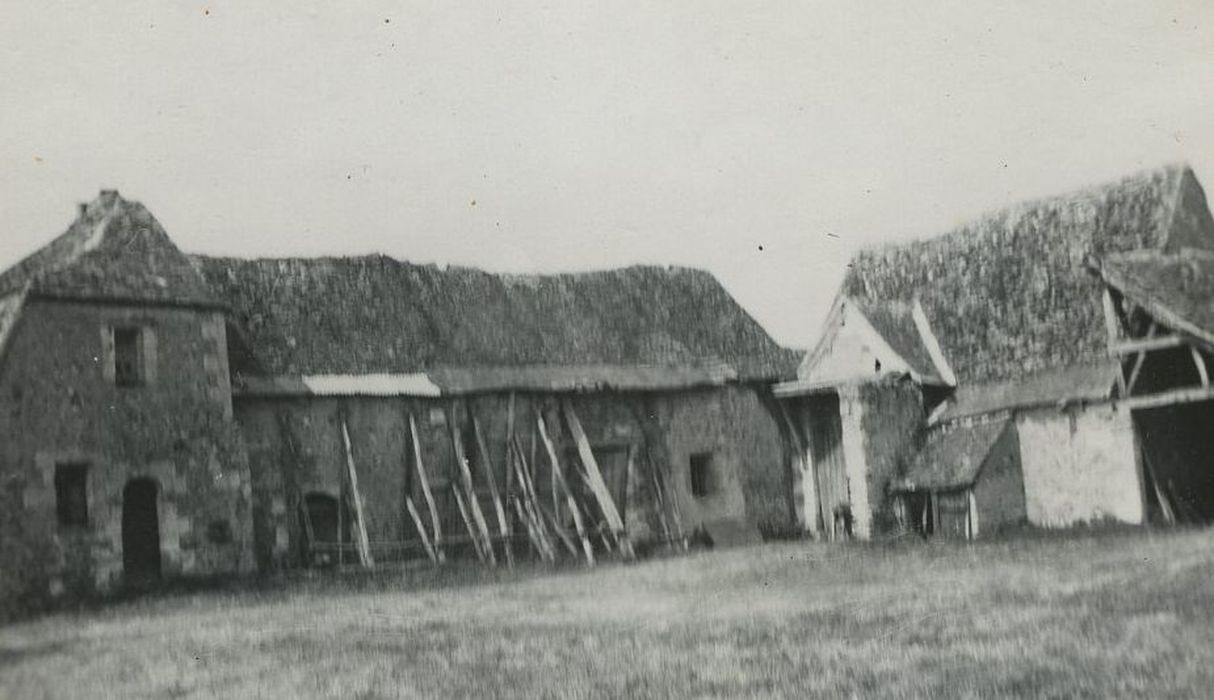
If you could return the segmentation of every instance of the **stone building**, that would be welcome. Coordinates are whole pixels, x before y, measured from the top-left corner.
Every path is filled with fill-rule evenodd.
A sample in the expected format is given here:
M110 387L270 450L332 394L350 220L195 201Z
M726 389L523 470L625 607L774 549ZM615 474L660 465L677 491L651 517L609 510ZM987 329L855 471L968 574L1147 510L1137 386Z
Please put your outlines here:
M1127 388L1141 371L1143 347L1122 344L1113 330L1131 322L1105 298L1105 284L1087 268L1104 269L1109 285L1118 285L1116 271L1127 269L1122 255L1175 256L1180 250L1214 250L1214 223L1202 188L1188 166L1172 166L1092 189L1012 207L987 215L941 237L861 252L854 258L816 348L803 361L796 380L775 386L800 441L793 489L802 526L836 536L841 510L854 519L853 531L861 537L906 528L974 535L1021 523L1052 527L1107 521L1142 523L1151 516L1155 493L1143 471L1143 459L1165 462L1164 451L1141 449L1163 433L1162 421L1152 421ZM1161 321L1152 327L1138 305L1131 337L1170 329L1186 338L1183 353L1208 351L1196 334ZM1209 305L1198 286L1172 295L1172 304ZM1142 293L1113 290L1117 303ZM1200 365L1186 358L1183 367L1192 375Z
M462 506L496 520L488 481L494 476L512 535L496 542L498 554L528 548L519 520L509 510L520 486L512 462L525 462L552 527L570 526L571 509L584 510L587 528L601 527L579 464L593 455L623 523L617 533L639 543L686 538L699 531L721 543L753 537L757 527L788 528L791 521L784 431L768 385L791 374L795 363L707 272L651 266L571 275L516 276L406 263L381 257L244 261L183 255L145 207L108 190L82 210L67 232L0 276L0 582L0 600L20 606L26 598L85 593L179 576L221 575L367 556L379 561L425 556L409 506L435 500L432 512L453 557L468 552L470 535L455 486L468 467L471 501ZM567 476L569 498L558 498L555 483ZM426 490L419 481L419 463L430 473Z

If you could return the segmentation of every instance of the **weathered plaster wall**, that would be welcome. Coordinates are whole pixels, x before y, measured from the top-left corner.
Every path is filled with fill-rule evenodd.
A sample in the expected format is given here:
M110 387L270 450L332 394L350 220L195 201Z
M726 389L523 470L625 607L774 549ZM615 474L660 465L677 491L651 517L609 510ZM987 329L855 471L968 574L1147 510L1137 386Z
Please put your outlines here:
M1134 438L1130 413L1106 403L1063 411L1049 408L1030 411L1017 415L1016 426L1019 435L1026 499L1026 510L1029 523L1046 527L1059 527L1107 519L1135 524L1143 522L1144 510L1141 484L1135 457Z
M869 539L873 532L873 514L869 492L868 467L864 444L864 402L861 397L860 388L856 385L846 385L839 388L839 405L842 433L842 445L847 485L847 502L850 506L853 519L853 536L862 539ZM834 513L823 513L823 517L833 519Z
M409 413L416 418L424 462L433 492L444 494L440 507L445 535L466 535L466 528L448 495L458 477L448 422L453 415L462 434L469 433L469 414L476 416L486 443L500 492L506 488L505 450L510 400L507 394L489 394L456 400L358 398L272 399L238 398L235 413L246 434L255 478L257 549L261 566L297 565L302 548L302 527L298 518L300 498L309 491L339 496L345 476L345 457L340 430L340 415L347 417L371 541L390 542L416 538L415 526L403 506L406 492L424 512L424 497L414 473L407 434ZM788 518L782 471L783 452L774 419L751 389L729 388L653 395L602 393L569 396L593 448L620 449L634 457L627 478L628 501L622 514L629 534L638 541L662 537L652 468L662 468L665 482L677 500L685 532L707 522L726 519ZM560 459L571 459L577 450L560 417L557 396L518 393L514 400L514 428L533 467L541 499L551 508L551 473L544 446L536 440L537 411L542 413ZM699 499L691 494L688 460L696 452L713 452L714 477L711 493ZM475 479L489 529L496 533L498 523L479 470ZM479 463L472 440L466 456Z
M1027 516L1023 473L1020 462L1019 439L1015 424L1009 424L1003 434L992 448L973 488L977 513L978 536L986 536L996 534L1002 529L1026 522Z
M915 440L925 421L922 394L918 385L911 381L892 379L860 385L858 398L862 405L860 422L863 439L863 452L868 511L871 517L866 536L894 530L897 526L894 510L894 500L889 492L889 482L899 474L902 467L910 458L916 446Z
M121 529L124 487L131 478L150 477L158 483L158 509L163 574L207 574L245 570L251 567L250 477L242 441L232 420L224 325L221 313L185 309L29 300L0 367L0 469L6 512L23 523L19 532L0 538L0 588L6 597L12 594L108 589L121 582L123 561ZM119 388L107 377L104 327L135 324L151 329L157 348L148 386ZM87 462L88 527L77 530L60 528L56 517L55 464L64 461ZM222 521L232 537L213 537Z

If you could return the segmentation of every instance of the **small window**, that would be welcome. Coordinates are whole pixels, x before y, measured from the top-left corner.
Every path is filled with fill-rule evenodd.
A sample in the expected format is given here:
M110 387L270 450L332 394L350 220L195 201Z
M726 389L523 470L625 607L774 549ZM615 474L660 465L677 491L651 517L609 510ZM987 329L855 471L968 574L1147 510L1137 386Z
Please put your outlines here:
M141 329L132 327L120 327L114 329L114 376L116 385L126 387L140 386L144 383L145 375L143 370L142 335Z
M690 478L692 495L697 498L701 498L711 495L713 476L712 471L713 457L711 453L697 453L690 456Z
M88 526L87 479L87 466L82 464L56 464L54 480L56 495L57 518L60 526L70 528L82 528Z

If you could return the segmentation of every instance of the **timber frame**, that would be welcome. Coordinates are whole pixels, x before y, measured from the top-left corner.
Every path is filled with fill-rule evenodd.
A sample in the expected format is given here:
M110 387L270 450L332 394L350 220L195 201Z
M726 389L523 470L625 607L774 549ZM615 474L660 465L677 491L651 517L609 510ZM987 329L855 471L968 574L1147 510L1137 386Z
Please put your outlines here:
M1214 400L1214 389L1211 385L1208 355L1214 355L1214 343L1163 309L1136 304L1115 289L1105 286L1103 304L1109 356L1119 361L1121 368L1118 378L1118 391L1121 405L1131 409L1157 408L1210 400ZM1144 367L1161 353L1185 348L1193 368L1191 381L1159 390L1144 390L1140 382Z

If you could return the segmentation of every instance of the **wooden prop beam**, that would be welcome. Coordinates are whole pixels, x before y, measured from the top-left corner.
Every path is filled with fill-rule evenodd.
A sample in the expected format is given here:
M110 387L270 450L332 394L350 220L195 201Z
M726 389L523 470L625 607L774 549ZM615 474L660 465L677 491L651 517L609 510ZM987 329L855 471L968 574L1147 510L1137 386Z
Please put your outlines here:
M1191 346L1190 349L1192 358L1199 375L1202 387L1210 387L1209 374L1203 356L1197 348Z
M541 556L545 550L555 556L555 552L545 526L539 501L529 467L523 454L521 442L516 438L513 442L515 457L514 464L520 486L520 498L530 520L534 525L539 536L541 548Z
M495 469L492 463L487 445L477 419L473 415L472 422L475 439L480 457L487 480L497 517L499 532L503 540L504 553L509 567L513 567L512 534L506 513L496 483Z
M1179 347L1187 343L1181 335L1170 334L1172 335L1151 336L1143 338L1119 341L1110 347L1110 353L1116 356L1130 355L1145 352Z
M1131 410L1153 408L1203 401L1214 400L1214 387L1202 387L1199 388L1176 390L1149 395L1130 398L1122 401L1121 405Z
M428 534L418 511L410 497L406 495L405 500L407 510L414 522L426 553L433 563L437 565L439 561Z
M488 562L487 554L481 544L477 529L472 520L459 485L452 483L451 487L456 500L458 509L469 533L470 538L479 560L484 563Z
M474 484L459 430L458 415L453 406L447 413L450 435L455 457L468 503L467 505L477 529L473 536L478 548L482 549L486 561L491 565L496 565L496 560L488 527L475 492Z
M424 465L415 417L410 412L409 417L409 426L414 465L419 477L419 481L428 507L433 536L433 544L438 562L441 563L445 561L445 554L442 548L443 539L440 519L436 502L432 492Z
M621 554L629 560L636 557L627 535L621 515L604 480L586 435L572 405L567 399L560 403L567 426L574 440L586 473L588 485L597 500L610 534L617 541Z
M1138 351L1130 374L1126 381L1126 396L1132 394L1146 358L1146 354L1148 350L1144 348ZM1154 337L1157 331L1157 325L1153 320L1149 327L1146 340L1149 340Z
M566 504L572 514L576 530L581 542L588 565L593 566L594 560L593 549L586 531L581 513L573 494L564 478L554 445L549 435L542 415L538 415L537 420L538 431L550 461L553 477L564 494Z
M368 568L375 564L370 549L370 545L366 526L363 502L358 485L358 478L346 419L343 417L341 421L341 427L347 465L348 477L354 509L357 533L356 544L361 565Z

